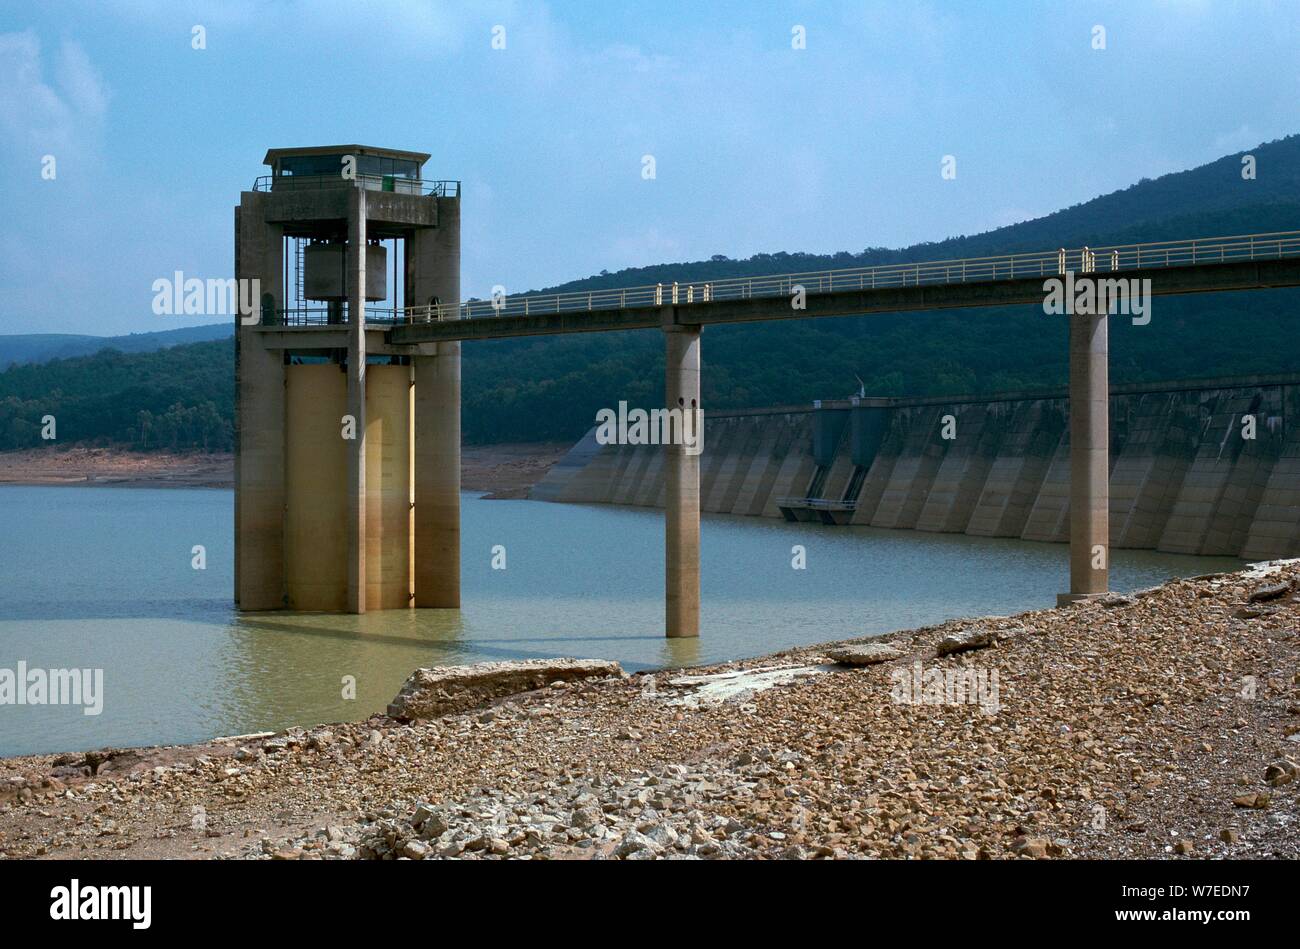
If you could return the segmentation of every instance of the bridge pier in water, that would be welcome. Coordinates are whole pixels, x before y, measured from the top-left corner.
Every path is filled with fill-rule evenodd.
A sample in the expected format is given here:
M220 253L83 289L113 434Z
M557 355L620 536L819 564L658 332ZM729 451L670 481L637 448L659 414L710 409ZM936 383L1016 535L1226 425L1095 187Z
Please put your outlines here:
M1070 441L1069 530L1070 582L1069 591L1058 595L1058 606L1108 592L1109 570L1109 456L1108 307L1103 304L1089 308L1088 312L1069 314L1069 435Z
M679 409L682 422L679 437L670 439L661 449L665 454L665 635L671 638L699 637L700 593L700 461L699 448L702 444L700 388L700 326L665 323L666 355L665 397L668 410ZM682 443L690 433L695 437L695 448Z

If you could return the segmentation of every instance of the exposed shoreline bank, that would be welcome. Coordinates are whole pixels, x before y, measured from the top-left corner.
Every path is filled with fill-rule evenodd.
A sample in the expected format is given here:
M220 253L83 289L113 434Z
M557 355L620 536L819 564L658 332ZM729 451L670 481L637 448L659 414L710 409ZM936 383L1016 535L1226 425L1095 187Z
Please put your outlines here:
M81 446L54 447L0 452L0 485L222 488L234 488L232 453L194 453L142 452L125 449ZM464 490L484 492L488 499L522 498L571 447L567 442L465 446L462 450L462 483Z
M146 857L272 856L286 858L367 856L688 857L1300 857L1300 782L1292 769L1300 751L1300 563L1290 562L1223 575L1171 581L1160 587L1063 609L955 621L870 639L898 651L880 664L854 668L829 664L830 643L712 667L588 680L511 696L433 719L407 722L386 717L185 746L0 759L0 853L7 856ZM951 683L981 676L996 702L955 701ZM974 637L968 648L947 652L941 644L949 636Z

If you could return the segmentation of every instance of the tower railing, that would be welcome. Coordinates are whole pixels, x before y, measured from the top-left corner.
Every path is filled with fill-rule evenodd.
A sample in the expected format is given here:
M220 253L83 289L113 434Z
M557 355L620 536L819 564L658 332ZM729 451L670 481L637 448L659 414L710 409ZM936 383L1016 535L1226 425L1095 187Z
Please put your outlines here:
M369 190L438 197L459 197L461 181L457 180L432 180L408 178L400 176L382 176L358 174L352 177L345 177L340 174L319 175L269 175L257 177L252 190L261 192L278 191L343 189L357 187Z
M262 325L297 326L328 326L332 325L345 326L350 322L348 303L344 301L334 308L323 302L300 306L279 308L275 309L275 323ZM404 308L366 304L365 309L365 320L367 324L392 325L411 322Z

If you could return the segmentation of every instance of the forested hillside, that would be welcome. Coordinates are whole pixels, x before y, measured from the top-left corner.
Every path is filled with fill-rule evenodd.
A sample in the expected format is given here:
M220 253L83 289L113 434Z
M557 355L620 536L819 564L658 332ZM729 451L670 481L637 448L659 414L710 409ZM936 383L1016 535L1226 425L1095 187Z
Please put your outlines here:
M710 327L703 335L704 406L712 411L849 396L862 378L870 395L962 394L1063 385L1067 370L1064 320L1045 316L1037 306ZM825 256L790 253L764 254L738 261L722 257L606 273L544 290L564 291L861 266L889 262L979 256L1010 252L1300 229L1300 135L1254 148L1257 178L1242 179L1240 153L1194 169L1138 184L1045 217L982 234L892 250L877 248ZM146 447L215 449L230 445L233 359L230 342L221 341L131 355L109 352L37 366L16 366L0 374L0 449L39 444L39 418L48 412L58 418L60 440L99 439ZM648 407L662 400L663 341L657 330L466 343L463 368L464 436L468 443L576 439L592 424L597 409L623 401ZM1263 292L1156 298L1146 327L1115 318L1111 332L1112 382L1129 382L1295 371L1300 368L1300 291Z
M91 356L57 360L39 365L14 366L0 374L0 449L19 448L43 444L40 434L42 416L54 415L58 444L90 440L147 449L230 450L233 446L233 342L212 341L129 355L110 349Z

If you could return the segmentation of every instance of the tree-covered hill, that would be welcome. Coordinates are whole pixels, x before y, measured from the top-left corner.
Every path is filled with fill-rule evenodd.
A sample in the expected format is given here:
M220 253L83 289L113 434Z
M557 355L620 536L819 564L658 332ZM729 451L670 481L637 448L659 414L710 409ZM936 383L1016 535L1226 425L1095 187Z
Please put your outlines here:
M0 374L0 449L21 448L42 445L41 418L54 415L58 444L87 441L122 444L138 448L221 451L233 448L233 343L228 339L177 346L152 352L130 354L107 349L90 356L56 360L38 365L16 365Z
M1067 374L1065 322L1033 306L709 327L703 335L704 407L711 410L797 403L852 394L860 376L871 395L966 394L1063 385ZM896 250L875 248L832 255L763 254L741 261L719 258L610 272L550 288L545 292L679 282L1071 247L1300 229L1300 135L1254 148L1257 178L1243 179L1240 153L1182 173L1166 175L1020 225ZM229 446L233 397L233 352L228 340L135 354L108 352L36 366L15 366L0 374L0 449L38 444L41 415L57 415L60 442L92 438L145 447L214 449ZM464 437L468 443L576 439L592 424L597 410L623 401L647 407L662 401L663 341L658 330L465 343L463 350ZM1300 365L1300 290L1156 298L1149 326L1134 326L1123 317L1111 321L1111 378L1115 383L1295 371Z

